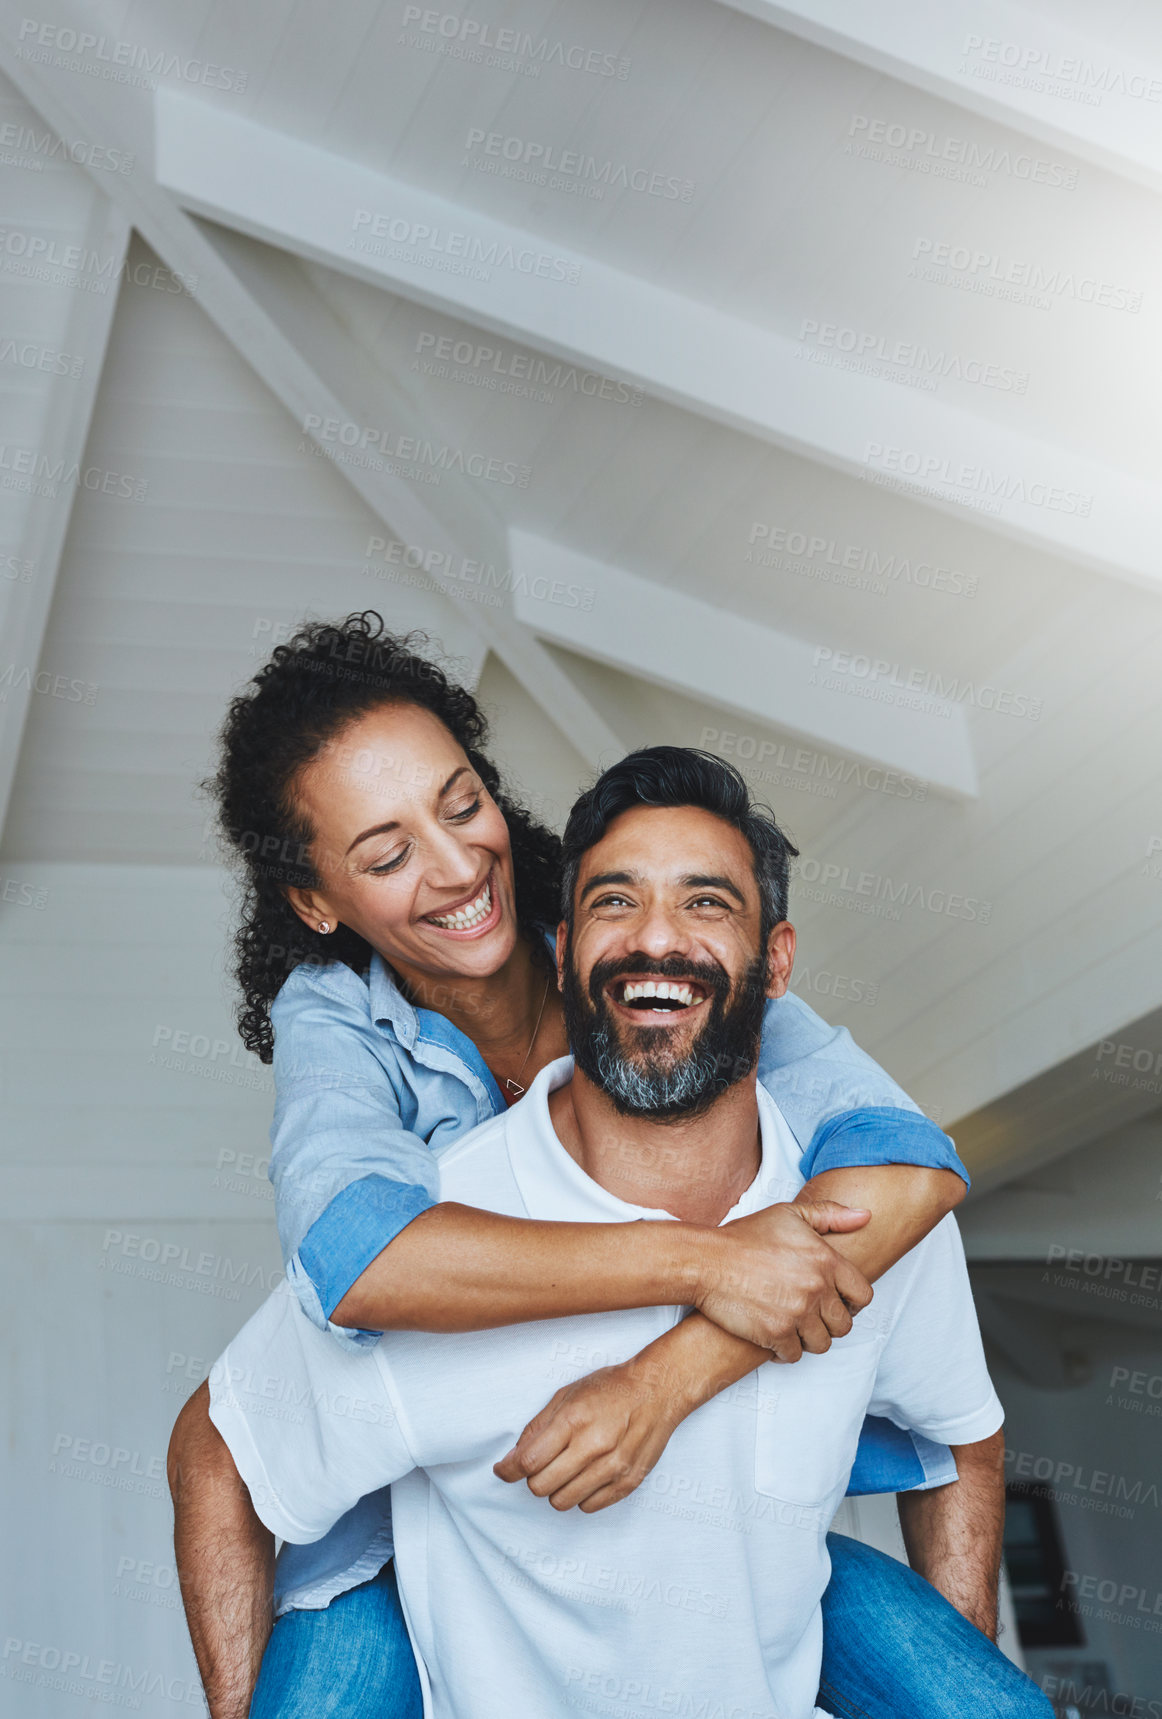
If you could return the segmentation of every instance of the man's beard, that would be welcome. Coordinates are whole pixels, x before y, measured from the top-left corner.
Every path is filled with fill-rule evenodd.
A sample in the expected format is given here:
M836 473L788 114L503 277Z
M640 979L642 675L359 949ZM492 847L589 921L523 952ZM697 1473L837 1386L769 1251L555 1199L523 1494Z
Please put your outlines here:
M607 1094L620 1114L663 1122L698 1116L756 1066L766 998L767 964L761 953L744 973L731 1003L729 975L717 964L684 962L675 955L651 962L643 954L595 964L589 976L587 999L573 967L571 941L566 953L563 993L565 1023L576 1066ZM664 1027L623 1028L612 1020L604 989L610 978L635 974L696 979L708 990L707 1000L701 1005L705 1018L685 1052L671 1050Z

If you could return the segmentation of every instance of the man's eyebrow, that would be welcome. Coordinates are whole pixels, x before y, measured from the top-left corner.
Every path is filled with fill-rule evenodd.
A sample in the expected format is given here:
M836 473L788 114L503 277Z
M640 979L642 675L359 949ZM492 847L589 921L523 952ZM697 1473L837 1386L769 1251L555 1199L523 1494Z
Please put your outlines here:
M719 889L733 896L741 906L746 907L746 896L730 878L719 874L688 874L677 880L682 888L712 888ZM579 900L583 901L593 890L609 885L620 884L633 886L642 882L641 873L623 870L598 873L586 883L581 891Z
M383 834L399 827L398 820L392 820L367 829L356 837L345 851L349 855L355 847L372 836ZM462 774L467 773L470 767L466 765L457 768L439 790L439 799L443 797Z
M746 897L732 880L723 875L713 874L690 874L680 880L683 887L690 888L715 888L731 894L742 906L746 907Z
M624 871L609 871L597 874L588 881L581 890L580 900L584 900L592 891L610 884L619 884L634 885L641 881L640 874Z

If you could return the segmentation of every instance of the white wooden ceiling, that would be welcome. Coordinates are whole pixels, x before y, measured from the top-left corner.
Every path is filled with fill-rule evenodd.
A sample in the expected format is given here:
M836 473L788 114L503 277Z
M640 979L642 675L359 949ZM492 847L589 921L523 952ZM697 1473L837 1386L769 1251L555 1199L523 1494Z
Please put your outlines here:
M546 815L558 818L594 765L644 738L708 744L740 761L804 850L793 910L802 935L803 992L876 1054L945 1122L988 1114L982 1163L1029 1162L1036 1107L1004 1100L1162 1005L1162 676L1162 411L1162 157L1149 126L1162 105L1162 21L1146 6L1023 8L884 6L857 27L837 3L486 5L461 12L319 0L151 4L59 6L47 22L4 5L0 268L11 341L84 359L79 377L3 357L3 552L31 575L0 578L8 667L0 761L12 788L0 859L24 872L65 861L181 867L214 861L196 791L227 696L298 617L378 605L397 629L423 625L479 684L496 715L497 751ZM534 577L570 570L593 597L588 611L506 594L494 605L460 572L467 558ZM1090 101L998 78L1011 45L1059 65L1086 42ZM447 268L459 245L543 255L546 278L495 261L484 280ZM600 198L532 177L548 153L590 159ZM18 485L29 457L91 473L39 496ZM379 539L448 557L419 578L368 547ZM107 292L88 291L69 244L110 263ZM431 484L373 456L427 446ZM514 31L520 66L488 63ZM60 134L80 165L45 147Z

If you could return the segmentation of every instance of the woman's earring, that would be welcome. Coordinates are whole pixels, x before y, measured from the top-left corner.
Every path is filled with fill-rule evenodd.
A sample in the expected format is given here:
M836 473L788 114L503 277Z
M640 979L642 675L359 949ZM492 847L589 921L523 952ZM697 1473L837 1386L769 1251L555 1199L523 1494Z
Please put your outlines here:
M318 929L321 934L326 934L330 931L330 927L327 921L324 920L319 922Z

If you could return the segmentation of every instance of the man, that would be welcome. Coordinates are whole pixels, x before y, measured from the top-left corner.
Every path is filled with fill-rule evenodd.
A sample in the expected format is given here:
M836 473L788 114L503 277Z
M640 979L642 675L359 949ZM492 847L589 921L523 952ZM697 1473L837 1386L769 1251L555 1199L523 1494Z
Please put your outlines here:
M373 1351L346 1352L305 1321L286 1288L270 1299L213 1371L211 1412L269 1529L298 1544L318 1539L362 1496L392 1481L398 1578L425 1685L426 1711L437 1718L673 1709L676 1701L780 1719L808 1719L818 1687L826 1525L847 1484L864 1415L869 1409L954 1448L992 1439L1003 1418L984 1366L958 1235L949 1218L887 1274L846 1337L790 1367L763 1366L744 1384L711 1400L678 1426L647 1486L591 1516L549 1511L538 1492L567 1510L578 1467L566 1437L557 1457L532 1463L533 1489L514 1486L513 1441L556 1384L623 1363L673 1327L681 1309L639 1309L457 1335L387 1334ZM724 816L725 775L706 761L691 763L671 797L642 804L640 771L661 749L620 765L620 780L571 852L557 962L577 1068L565 1060L543 1071L523 1103L453 1146L440 1161L444 1197L519 1215L560 1220L735 1222L801 1188L800 1147L756 1076L763 1005L789 929L772 908L770 826L754 814ZM621 1477L604 1472L579 1476L590 1507ZM284 1386L300 1408L278 1407Z

